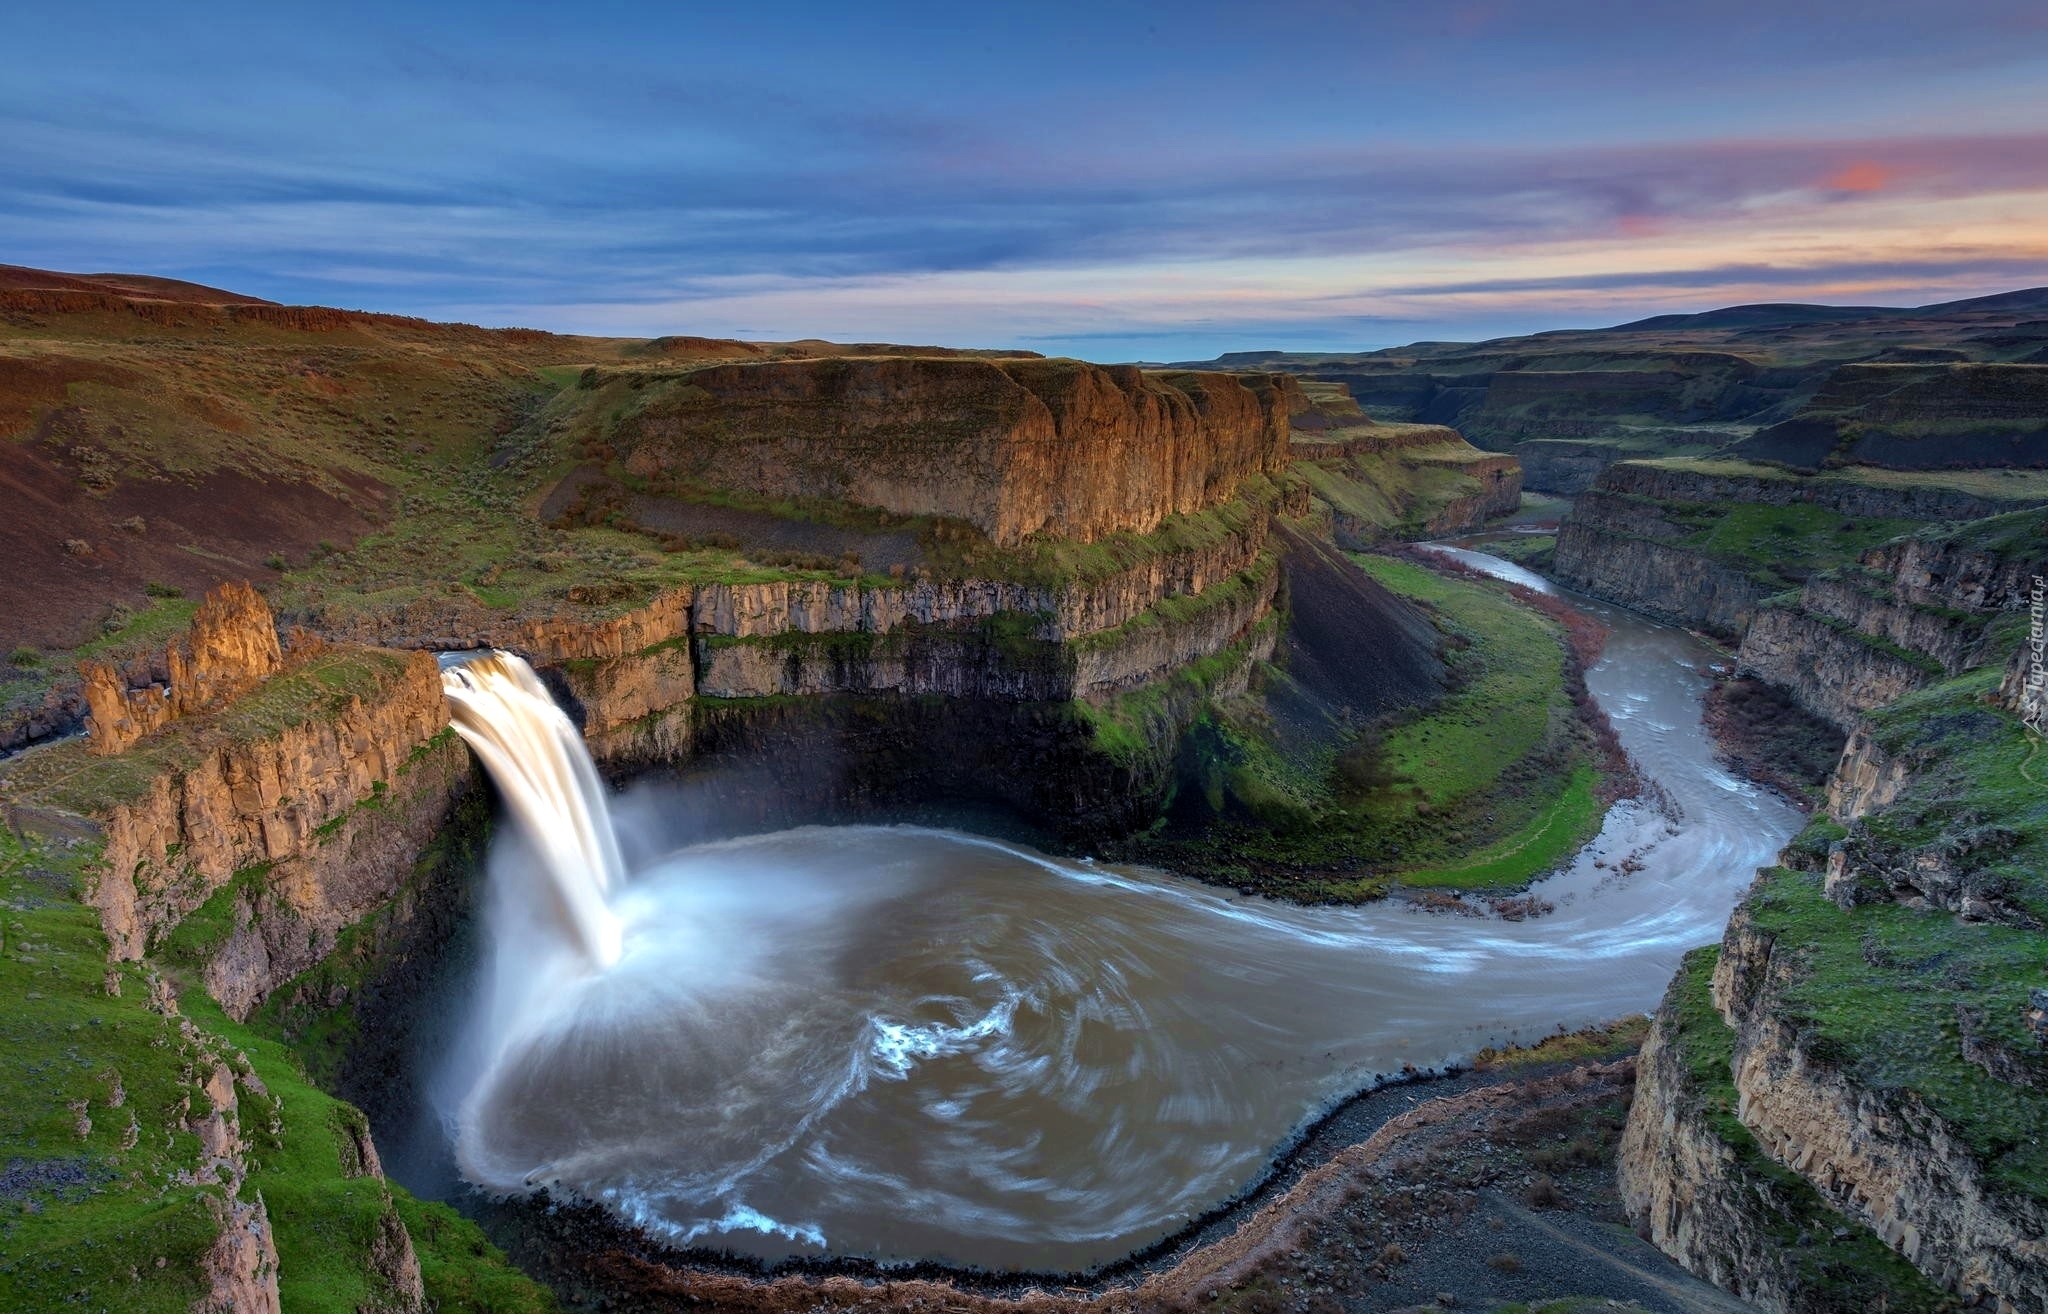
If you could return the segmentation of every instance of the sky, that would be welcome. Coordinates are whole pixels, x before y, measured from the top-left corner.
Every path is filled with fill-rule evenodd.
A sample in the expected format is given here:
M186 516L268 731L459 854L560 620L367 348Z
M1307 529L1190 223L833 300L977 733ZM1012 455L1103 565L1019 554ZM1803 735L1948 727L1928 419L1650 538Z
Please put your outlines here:
M1021 348L1104 360L1205 358L1230 350L1355 350L1425 339L1471 339L1759 300L1912 305L2048 283L2048 5L2038 0L1771 0L1352 3L757 3L111 4L84 1L12 11L0 92L0 263L184 277L268 298L572 332L866 340Z

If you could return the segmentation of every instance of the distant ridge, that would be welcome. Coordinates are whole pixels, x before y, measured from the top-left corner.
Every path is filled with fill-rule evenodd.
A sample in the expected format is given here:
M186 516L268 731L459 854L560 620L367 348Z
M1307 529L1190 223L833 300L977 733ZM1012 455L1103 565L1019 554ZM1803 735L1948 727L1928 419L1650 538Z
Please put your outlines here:
M62 291L103 293L134 299L205 305L276 305L272 301L182 280L144 275L113 273L74 274L0 263L0 291Z
M2048 287L2038 287L1968 299L1915 307L1844 306L1789 303L1748 304L1695 313L1660 315L1588 332L1622 332L1697 329L1734 329L1786 327L1807 324L1837 323L1871 319L1934 316L1971 311L2048 309Z

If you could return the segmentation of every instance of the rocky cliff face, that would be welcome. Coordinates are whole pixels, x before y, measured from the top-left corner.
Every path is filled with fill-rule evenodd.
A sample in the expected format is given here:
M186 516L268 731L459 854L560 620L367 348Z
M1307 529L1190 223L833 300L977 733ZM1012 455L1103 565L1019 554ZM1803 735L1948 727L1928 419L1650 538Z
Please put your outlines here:
M1090 541L1116 531L1150 532L1167 515L1196 511L1230 499L1246 479L1284 467L1290 410L1300 402L1296 384L1202 373L1152 374L1130 367L1100 367L1072 361L872 358L746 362L667 372L594 373L559 406L556 422L587 446L603 444L620 453L630 473L659 483L736 490L771 498L830 498L907 514L946 516L971 522L1001 545L1039 534Z
M1666 431L1655 431L1639 440L1612 438L1601 440L1576 440L1564 437L1533 438L1514 444L1513 452L1522 465L1524 485L1531 490L1573 497L1592 487L1602 472L1617 461L1664 455L1654 435ZM1682 442L1693 436L1674 430L1674 441Z
M1907 481L1867 482L1847 476L1796 477L1775 472L1747 470L1737 463L1695 463L1621 462L1604 471L1598 485L1601 492L1667 501L1720 504L1741 503L1772 506L1813 505L1848 517L1870 519L1965 520L1997 515L2027 504L2027 499L1992 496L1931 482L1918 485Z
M1888 753L1880 746L1867 727L1859 725L1850 735L1837 768L1828 783L1826 803L1827 813L1839 823L1846 824L1870 812L1886 807L1897 799L1911 777L1911 764Z
M1802 580L1809 591L1796 616L1775 616L1746 661L1772 679L1804 686L1812 709L1835 720L1911 686L1910 667L1952 671L1974 659L1978 630L1950 613L2008 605L2029 568L1973 539L1935 531L1865 551L1856 563L1854 538L1838 539L1850 547L1808 544L1796 565L1784 558L1802 534L1825 534L1805 508L1842 516L1841 535L1874 521L1893 532L1912 523L2026 515L2027 496L2001 497L1951 486L1841 473L1802 478L1729 462L1623 462L1608 466L1561 526L1554 558L1557 575L1576 588L1734 640L1743 638L1764 599ZM1796 508L1806 519L1784 522L1782 538L1710 545L1709 529L1733 508ZM1846 699L1822 688L1833 677L1862 680L1868 688ZM1853 652L1859 634L1873 652ZM1836 560L1848 568L1822 576ZM1839 643L1827 631L1851 636Z
M2042 902L2032 841L2039 830L2027 738L2010 714L1986 703L1984 674L1971 670L1859 716L1828 790L1828 815L1791 844L1733 914L1709 976L1702 959L1681 973L1653 1029L1623 1151L1622 1181L1632 1215L1680 1263L1772 1309L1806 1311L1877 1308L1878 1288L1851 1295L1857 1273L1880 1273L1895 1256L1911 1266L1883 1282L1885 1308L1934 1308L1937 1293L2001 1312L2048 1308L2048 1204L2036 1163L2048 1114L2048 992L2037 985ZM1867 1236L1884 1250L1815 1269L1815 1249ZM1911 545L1892 544L1891 559L1913 559Z
M1662 520L1650 508L1595 490L1582 495L1559 530L1552 566L1559 580L1580 590L1724 638L1738 638L1749 625L1765 589L1745 573L1677 542L1692 531Z
M1734 1036L1713 1008L1707 977L1717 958L1711 949L1688 956L1657 1015L1638 1059L1637 1084L1617 1159L1623 1204L1641 1232L1689 1271L1761 1308L1783 1314L1858 1314L1865 1310L1932 1311L1945 1307L1940 1293L1886 1249L1880 1238L1836 1209L1799 1173L1768 1153L1737 1111L1747 1106L1727 1075Z
M1270 614L1278 583L1277 562L1268 556L1168 612L1142 613L1120 626L1092 632L1073 644L1040 638L1037 633L984 624L894 622L877 631L776 629L777 613L757 628L735 618L734 628L751 631L726 642L714 631L698 640L698 693L714 697L886 692L1024 701L1059 701L1097 696L1140 684L1229 647Z
M1803 975L1794 945L1789 963L1776 942L1740 910L1729 926L1714 979L1714 1004L1735 1033L1733 1078L1740 1098L1739 1116L1774 1160L1793 1169L1841 1212L1867 1226L1940 1287L2004 1312L2048 1308L2048 1208L1991 1183L1980 1155L1911 1089L1889 1090L1852 1079L1791 1022L1784 995Z
M1341 547L1360 551L1391 538L1440 537L1474 530L1488 520L1515 510L1521 503L1522 469L1515 457L1484 453L1468 444L1456 430L1437 425L1399 424L1331 429L1328 441L1298 435L1291 448L1298 469L1331 516L1331 530Z
M577 717L596 756L619 766L676 758L690 751L693 698L879 693L1054 701L1111 691L1227 648L1272 608L1275 573L1268 555L1269 506L1255 501L1223 531L1195 546L1145 553L1123 568L1049 584L997 579L927 579L883 582L781 579L679 586L623 611L570 608L548 617L506 617L477 604L464 610L400 609L340 619L317 614L304 619L327 635L360 643L451 650L493 646L518 652L539 667Z
M104 848L90 894L117 961L137 958L227 886L236 888L205 972L208 987L233 1016L244 1016L272 987L324 957L339 931L391 896L469 778L468 756L450 733L437 665L430 655L308 644L284 654L262 598L242 585L209 597L187 639L172 646L170 690L144 691L144 699L178 714L138 737L128 691L101 679L94 739L45 746L10 762L3 784L15 817L85 817Z
M260 595L246 582L229 582L211 590L197 610L188 633L165 651L166 681L131 689L120 671L104 662L87 663L82 669L84 700L90 709L91 752L103 756L116 754L174 719L217 707L256 686L278 670L283 659L273 616Z
M1744 668L1791 691L1801 705L1848 731L1861 715L1940 678L1962 672L1990 658L1993 615L2025 608L2043 565L2043 547L2031 540L2039 514L2019 513L1982 522L1976 529L1931 529L1872 548L1855 563L1806 581L1795 604L1762 608L1744 636L1738 661Z
M1767 607L1759 611L1743 636L1738 660L1743 670L1789 690L1802 707L1846 731L1853 727L1860 712L1888 703L1926 683L1931 663L1912 652L1878 641L1851 623L1794 607Z
M97 811L105 842L104 873L92 895L117 958L133 958L242 872L262 869L236 908L237 926L208 980L231 1013L242 1014L280 981L323 957L338 931L386 898L428 840L469 769L463 749L449 737L437 665L428 654L364 654L346 651L311 662L297 674L312 681L341 672L341 662L372 664L379 679L363 692L324 697L317 715L257 737L194 743L184 765L151 775L138 795Z

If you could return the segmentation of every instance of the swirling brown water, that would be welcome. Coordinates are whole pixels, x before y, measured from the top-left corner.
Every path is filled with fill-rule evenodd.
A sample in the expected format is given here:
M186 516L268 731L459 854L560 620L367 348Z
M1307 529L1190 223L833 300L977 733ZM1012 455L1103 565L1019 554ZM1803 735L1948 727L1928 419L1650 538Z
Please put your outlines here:
M669 1239L768 1259L821 1254L1049 1271L1089 1269L1163 1237L1255 1180L1290 1133L1334 1101L1404 1067L1453 1062L1494 1041L1533 1036L1653 1007L1683 950L1715 939L1740 891L1796 827L1796 813L1715 765L1699 721L1701 647L1682 632L1603 609L1614 635L1588 683L1645 773L1671 796L1674 816L1624 803L1574 865L1539 888L1556 912L1522 923L1435 916L1402 905L1305 909L1234 896L1158 872L1071 861L961 833L888 827L812 827L685 849L637 873L610 905L623 924L624 952L611 968L564 967L530 923L500 919L494 1006L484 1010L457 1149L470 1180L504 1192L544 1185L591 1199ZM1644 869L1624 876L1612 861L1634 852Z

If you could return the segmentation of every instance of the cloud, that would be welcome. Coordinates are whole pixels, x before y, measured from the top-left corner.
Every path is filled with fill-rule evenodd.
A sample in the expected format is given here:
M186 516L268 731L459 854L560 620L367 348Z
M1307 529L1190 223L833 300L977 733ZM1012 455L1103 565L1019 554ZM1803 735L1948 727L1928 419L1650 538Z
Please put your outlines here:
M1822 186L1834 191L1856 193L1875 192L1883 189L1897 176L1894 169L1870 160L1860 160L1845 166L1828 176Z

